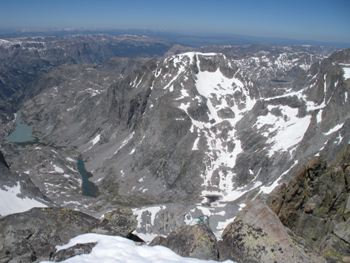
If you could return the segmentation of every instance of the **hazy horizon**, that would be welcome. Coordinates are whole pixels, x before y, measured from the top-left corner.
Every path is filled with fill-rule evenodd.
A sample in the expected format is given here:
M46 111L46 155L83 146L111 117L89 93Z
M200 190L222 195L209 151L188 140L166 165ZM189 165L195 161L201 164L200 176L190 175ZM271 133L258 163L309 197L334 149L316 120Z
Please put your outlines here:
M317 1L313 0L305 1L279 1L275 0L259 1L226 1L200 0L168 2L157 0L144 1L140 0L132 1L84 0L67 1L69 0L53 1L30 0L26 1L15 0L0 4L0 29L15 30L53 30L70 28L74 29L107 30L115 29L120 30L134 29L200 35L237 35L272 38L329 42L350 43L350 2L343 0L332 1L328 0Z

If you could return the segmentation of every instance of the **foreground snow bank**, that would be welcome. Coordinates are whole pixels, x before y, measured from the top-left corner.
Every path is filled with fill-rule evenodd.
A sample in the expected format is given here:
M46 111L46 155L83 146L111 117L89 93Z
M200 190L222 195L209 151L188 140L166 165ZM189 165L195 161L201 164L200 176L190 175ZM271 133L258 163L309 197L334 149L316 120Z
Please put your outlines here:
M98 242L90 254L79 255L62 262L77 263L93 263L97 262L112 263L151 263L174 262L190 263L211 262L216 262L214 261L208 261L190 258L185 258L178 255L169 249L161 246L150 247L145 245L138 245L134 242L128 239L116 236L112 236L96 234L83 234L72 239L65 245L56 247L58 251L61 250L66 249L80 243L85 243ZM233 261L224 261L228 263Z

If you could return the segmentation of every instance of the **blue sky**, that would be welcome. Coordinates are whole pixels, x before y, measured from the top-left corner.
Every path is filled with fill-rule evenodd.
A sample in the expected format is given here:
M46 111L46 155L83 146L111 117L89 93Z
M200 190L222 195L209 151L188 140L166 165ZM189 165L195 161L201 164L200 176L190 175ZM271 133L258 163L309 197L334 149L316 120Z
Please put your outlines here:
M63 28L72 27L122 29L131 28L181 32L185 33L224 34L240 34L245 35L300 39L350 43L350 0L113 0L0 0L0 28L25 28L29 29L50 28Z

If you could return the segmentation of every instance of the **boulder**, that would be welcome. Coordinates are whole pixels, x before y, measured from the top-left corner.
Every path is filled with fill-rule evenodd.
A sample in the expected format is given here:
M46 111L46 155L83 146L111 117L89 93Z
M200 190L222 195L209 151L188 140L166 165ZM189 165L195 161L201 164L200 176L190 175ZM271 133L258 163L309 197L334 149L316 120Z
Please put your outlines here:
M56 262L60 262L70 258L79 255L92 253L91 252L96 243L85 243L83 244L77 244L74 246L66 249L60 250L54 253L54 255L49 259Z
M167 242L168 242L166 237L160 236L156 236L150 243L149 245L152 246L160 245L161 246L167 246Z
M298 236L303 239L305 244L313 250L318 252L329 261L342 262L346 262L347 258L350 253L350 232L349 223L350 217L350 189L349 185L350 179L350 146L347 146L336 155L334 161L328 163L319 158L309 161L292 179L288 184L285 184L274 190L267 201L270 207L278 216L282 223Z
M99 220L91 216L78 211L64 208L55 208L34 208L24 213L12 214L0 219L0 262L31 262L39 260L46 260L53 257L62 260L75 254L84 253L89 253L93 247L83 245L74 247L68 250L56 253L56 246L66 244L72 238L78 235L91 232L128 237L131 232L136 228L137 222L130 209L117 209L105 215L103 220Z
M181 227L175 231L171 232L166 238L162 237L157 237L149 244L153 246L157 245L161 245L169 248L178 254L185 257L192 257L202 259L206 259L217 260L218 256L217 241L213 232L209 229L207 225L203 224L198 224L191 226L187 225Z
M289 262L293 263L300 262L323 262L321 258L313 254L309 253L290 235L277 216L263 201L255 200L249 203L237 216L234 222L228 225L223 232L222 239L219 243L219 248L220 260L231 259L238 262L252 263Z
M73 237L90 231L99 221L93 217L80 212L62 208L34 208L26 212L10 215L0 219L0 262L7 262L11 260L15 262L31 262L42 259L48 259L55 251L55 246L65 244Z
M106 234L117 235L121 236L126 237L136 229L137 225L137 221L136 217L132 212L131 208L118 208L114 210L106 213L101 220L98 225L93 231L93 232L101 234Z

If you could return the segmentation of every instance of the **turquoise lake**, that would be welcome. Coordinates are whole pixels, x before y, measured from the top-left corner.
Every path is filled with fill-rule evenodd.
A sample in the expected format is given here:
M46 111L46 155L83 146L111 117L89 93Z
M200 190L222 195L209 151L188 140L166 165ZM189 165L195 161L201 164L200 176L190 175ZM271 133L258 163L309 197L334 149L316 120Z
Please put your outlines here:
M33 137L32 132L32 127L24 123L21 118L20 114L18 114L15 123L15 130L6 137L6 140L13 143L26 143L35 142L36 139Z

